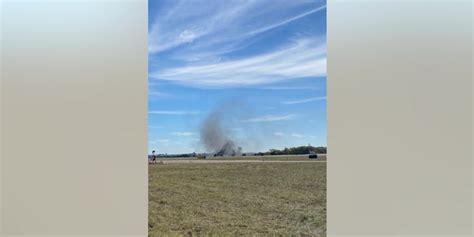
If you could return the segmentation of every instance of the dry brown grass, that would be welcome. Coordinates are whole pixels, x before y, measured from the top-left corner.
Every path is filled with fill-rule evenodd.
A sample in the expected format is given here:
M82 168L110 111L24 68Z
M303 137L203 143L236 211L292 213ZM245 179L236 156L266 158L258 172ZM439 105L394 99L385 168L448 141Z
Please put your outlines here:
M178 164L152 165L149 169L149 236L279 236L326 236L326 163L240 163L238 164Z

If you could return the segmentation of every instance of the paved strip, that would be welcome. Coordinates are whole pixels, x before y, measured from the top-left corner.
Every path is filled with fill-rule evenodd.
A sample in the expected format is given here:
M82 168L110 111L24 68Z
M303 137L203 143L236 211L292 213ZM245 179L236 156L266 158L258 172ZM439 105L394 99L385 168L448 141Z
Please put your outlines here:
M158 164L160 163L165 164L186 164L193 163L200 164L221 163L326 163L326 161L317 160L311 161L313 160L295 160L291 161L291 160L287 161L277 160L161 160Z

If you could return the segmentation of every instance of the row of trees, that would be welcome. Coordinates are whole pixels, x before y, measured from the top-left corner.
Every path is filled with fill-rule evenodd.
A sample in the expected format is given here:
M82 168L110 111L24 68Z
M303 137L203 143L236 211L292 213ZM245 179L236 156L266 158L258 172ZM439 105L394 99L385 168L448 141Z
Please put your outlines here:
M252 155L262 155L260 156L267 155L298 155L314 153L321 154L326 154L327 150L327 148L322 146L314 147L309 145L307 146L301 146L297 147L285 148L281 150L275 149L270 149L269 151L265 152L259 152ZM195 153L189 153L187 154L175 154L171 155L165 154L157 154L156 156L157 158L164 157L195 157L198 155ZM149 155L149 158L152 158L152 155ZM244 153L243 155L249 155Z
M308 146L301 146L297 147L285 148L282 150L275 149L271 149L263 154L268 155L293 155L308 154L313 153L322 154L326 154L328 148L320 146L318 147Z

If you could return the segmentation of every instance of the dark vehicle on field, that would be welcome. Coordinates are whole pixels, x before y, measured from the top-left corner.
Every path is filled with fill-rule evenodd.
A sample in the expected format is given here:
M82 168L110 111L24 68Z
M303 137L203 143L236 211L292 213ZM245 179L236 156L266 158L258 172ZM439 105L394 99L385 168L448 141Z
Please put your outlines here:
M315 153L312 153L308 155L308 158L311 159L317 159L318 157L319 156Z

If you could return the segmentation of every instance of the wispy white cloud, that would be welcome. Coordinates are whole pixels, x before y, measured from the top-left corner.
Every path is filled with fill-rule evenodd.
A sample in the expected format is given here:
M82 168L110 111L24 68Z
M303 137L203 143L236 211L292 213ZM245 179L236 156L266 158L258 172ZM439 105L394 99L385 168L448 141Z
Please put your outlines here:
M149 31L149 53L153 54L184 46L187 48L183 51L187 55L191 52L209 52L209 46L216 53L223 53L240 48L244 40L254 36L288 24L302 18L320 11L326 8L324 2L299 0L289 1L285 0L263 1L237 1L233 0L221 1L215 1L211 4L203 4L199 1L179 0L163 1L162 8L155 16L151 16L153 20Z
M275 90L319 90L320 88L308 86L269 86L267 87L263 87L260 89Z
M303 13L276 23L260 28L253 31L248 32L246 35L253 35L257 34L276 28L284 25L304 17L310 14L317 12L326 8L326 5L324 5L310 10Z
M202 113L199 111L169 111L157 110L153 110L155 111L150 111L147 113L152 114L169 115L194 115Z
M280 19L275 19L276 23L269 23L261 26L249 24L254 27L248 28L240 28L229 35L220 33L212 34L212 37L205 37L205 40L199 41L190 45L191 46L178 50L173 57L181 60L194 62L203 60L208 61L219 61L223 59L219 56L243 49L254 43L258 35L287 24L326 8L326 5L315 8L293 17L291 17L282 21L276 21ZM232 23L233 29L240 24L243 24L240 22ZM246 19L250 16L245 15L238 19ZM254 21L257 22L263 21L259 19Z
M287 115L265 115L249 119L244 120L244 122L270 122L281 121L290 120L296 117L296 115L294 114L289 114Z
M168 93L155 91L149 90L148 95L149 99L153 100L155 99L166 98L170 98L174 97L173 95Z
M173 132L172 135L177 136L195 136L196 134L192 132Z
M151 129L159 129L164 127L162 126L157 126L149 125L148 128Z
M327 98L325 97L310 97L312 98L307 98L299 100L286 101L280 102L283 104L288 104L286 105L295 104L308 103L310 102L324 100Z
M153 54L171 49L178 46L192 42L207 35L212 34L233 21L243 14L242 12L251 4L246 1L226 7L226 3L218 2L214 4L202 4L196 1L177 0L168 2L168 6L163 7L162 12L159 12L155 18L149 31L149 53Z
M286 25L326 9L325 1L288 0L260 1L239 1L235 0L221 1L216 1L211 4L203 4L198 1L180 0L168 1L164 1L159 12L154 17L149 32L149 52L152 56L167 51L166 57L183 62L171 67L154 66L158 62L153 60L151 66L154 71L150 72L150 77L155 79L168 81L187 86L220 88L259 85L306 77L322 77L326 75L326 48L324 35L317 36L311 33L292 36L296 42L288 43L289 38L281 42L277 48L267 52L230 59L225 57L227 53L243 49L258 40L257 36ZM285 41L287 45L280 48Z
M304 138L304 135L296 133L292 133L291 136L297 138Z
M315 40L311 39L300 39L296 43L288 45L274 52L258 55L251 57L212 64L171 68L151 73L152 78L171 81L187 85L191 85L205 87L224 87L247 86L265 84L298 78L311 77L320 77L326 75L326 48L325 44L317 44Z
M285 133L281 132L276 132L275 131L274 136L281 137L285 135Z
M175 97L175 95L164 91L164 88L155 80L152 80L148 81L148 99L151 100L162 99L167 98L171 98Z

